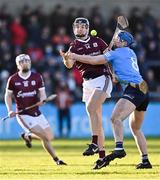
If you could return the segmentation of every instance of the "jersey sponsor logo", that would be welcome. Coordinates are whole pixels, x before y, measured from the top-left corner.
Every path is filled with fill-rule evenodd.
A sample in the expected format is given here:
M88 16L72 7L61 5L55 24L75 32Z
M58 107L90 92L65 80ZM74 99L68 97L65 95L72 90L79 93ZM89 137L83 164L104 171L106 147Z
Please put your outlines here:
M19 82L15 82L15 86L20 86L22 84Z
M98 47L98 45L95 41L95 43L93 43L93 47Z
M33 97L37 94L35 89L34 91L28 92L24 92L20 91L17 93L17 97L23 97L21 98L28 97Z
M28 83L30 82L26 81L23 81L24 87L28 87Z
M34 80L32 80L31 83L32 86L35 86L36 85L36 81Z

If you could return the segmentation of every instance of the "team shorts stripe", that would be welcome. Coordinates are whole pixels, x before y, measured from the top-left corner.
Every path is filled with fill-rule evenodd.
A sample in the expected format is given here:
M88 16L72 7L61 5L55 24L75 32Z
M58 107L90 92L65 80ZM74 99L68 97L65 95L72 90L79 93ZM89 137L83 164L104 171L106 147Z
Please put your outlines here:
M30 129L29 127L25 122L21 116L22 115L18 115L18 117L21 122L25 128Z
M103 90L105 93L107 91L109 83L109 77L106 76L106 78Z

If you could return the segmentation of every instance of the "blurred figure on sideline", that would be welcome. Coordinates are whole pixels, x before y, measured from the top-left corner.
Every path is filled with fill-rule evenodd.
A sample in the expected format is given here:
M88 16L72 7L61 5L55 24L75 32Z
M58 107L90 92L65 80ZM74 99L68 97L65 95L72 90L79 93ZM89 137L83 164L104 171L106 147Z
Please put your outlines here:
M56 105L58 109L58 115L59 131L59 137L69 137L71 129L71 116L70 107L72 103L72 99L69 88L68 87L66 83L65 82L61 82L59 85L59 86L56 91L56 93L58 96L56 99ZM63 129L64 124L64 120L66 120L67 130L64 134L64 127Z

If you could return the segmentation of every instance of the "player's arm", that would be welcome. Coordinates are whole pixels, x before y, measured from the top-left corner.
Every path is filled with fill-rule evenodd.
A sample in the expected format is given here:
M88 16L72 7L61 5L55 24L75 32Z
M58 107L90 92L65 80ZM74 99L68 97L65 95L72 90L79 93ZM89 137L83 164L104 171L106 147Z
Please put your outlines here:
M74 61L78 61L84 63L94 65L106 64L107 60L104 56L104 55L93 56L85 55L79 55L74 53L70 53L68 54L69 58L69 59L73 59Z
M44 100L47 98L46 94L44 81L42 75L39 74L38 89L39 87L38 91L39 89L39 94L40 104L38 105L43 105L44 104Z
M8 112L8 116L11 117L15 116L15 113L12 109L12 98L13 92L7 89L6 88L5 97L4 95L5 102Z
M39 89L39 95L40 101L44 102L42 101L44 100L47 98L46 94L45 87L43 87Z

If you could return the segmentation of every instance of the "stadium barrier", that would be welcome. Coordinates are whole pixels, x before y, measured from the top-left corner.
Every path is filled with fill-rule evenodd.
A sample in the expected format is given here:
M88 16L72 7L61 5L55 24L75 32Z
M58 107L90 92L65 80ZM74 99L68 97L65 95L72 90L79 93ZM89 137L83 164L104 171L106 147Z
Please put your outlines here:
M80 103L78 104L74 104L71 108L71 131L69 137L72 138L86 138L90 137L90 132L89 121L86 113L84 104ZM146 113L144 122L142 128L143 131L146 136L160 136L160 128L159 124L160 118L160 103L150 103L150 104ZM0 139L16 139L20 138L20 135L23 130L21 128L17 122L15 118L10 118L5 121L1 121L0 124ZM54 105L50 104L46 104L40 108L50 123L51 126L55 137L59 137L58 126L57 109ZM114 102L110 102L103 105L103 125L106 137L111 137L113 136L112 132L110 119L111 113L115 104ZM124 132L127 137L131 136L131 133L129 127L128 118L124 123ZM1 112L0 117L1 118L7 115L7 111L6 108L4 104L0 104L0 108ZM67 129L66 128L65 123L63 129L65 135Z

